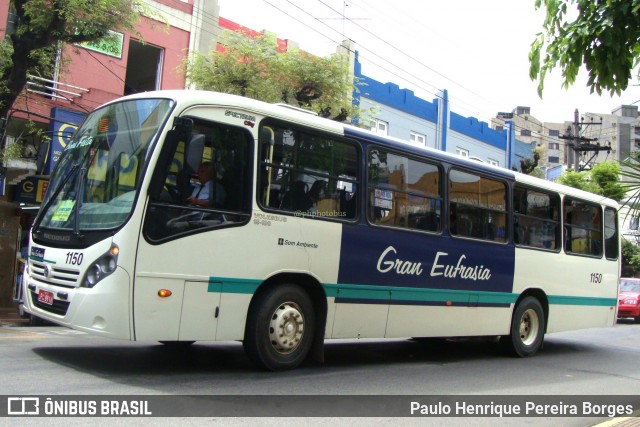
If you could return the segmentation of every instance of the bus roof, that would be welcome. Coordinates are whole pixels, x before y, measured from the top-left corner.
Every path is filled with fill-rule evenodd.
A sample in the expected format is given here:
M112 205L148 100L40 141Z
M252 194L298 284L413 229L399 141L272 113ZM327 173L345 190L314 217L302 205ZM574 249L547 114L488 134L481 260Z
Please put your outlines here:
M428 147L418 147L398 138L378 135L366 129L320 117L312 112L297 108L290 108L281 104L273 104L237 95L201 90L159 90L130 95L111 102L115 102L125 99L162 98L172 99L176 102L178 111L197 105L216 105L247 110L273 118L292 121L320 130L381 144L420 156L427 155L433 159L496 175L525 184L542 189L576 197L597 203L602 203L619 209L619 204L615 201L606 197L514 171L501 167L463 158L457 155Z

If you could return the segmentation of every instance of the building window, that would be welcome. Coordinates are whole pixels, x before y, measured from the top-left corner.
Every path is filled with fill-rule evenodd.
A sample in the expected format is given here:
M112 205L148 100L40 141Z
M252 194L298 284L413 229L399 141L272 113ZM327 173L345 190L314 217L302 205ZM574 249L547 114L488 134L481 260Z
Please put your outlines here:
M164 49L130 38L126 73L124 93L126 95L161 89L161 83L164 53Z
M525 129L521 129L521 133L520 131L521 136L531 136L531 130Z
M380 135L388 136L388 122L376 119L371 120L371 131L372 131Z
M559 147L559 143L555 143L551 142L548 145L550 150L559 150L560 146Z
M426 135L411 131L410 136L410 142L421 145L426 145Z
M548 131L548 135L554 137L559 137L559 130L549 129Z
M469 150L464 149L459 147L457 147L456 150L456 154L462 157L467 158L469 157Z
M500 131L500 132L504 130L504 127L501 125L496 125L495 128L496 131Z
M548 159L549 163L552 163L559 164L560 162L559 156L549 156Z

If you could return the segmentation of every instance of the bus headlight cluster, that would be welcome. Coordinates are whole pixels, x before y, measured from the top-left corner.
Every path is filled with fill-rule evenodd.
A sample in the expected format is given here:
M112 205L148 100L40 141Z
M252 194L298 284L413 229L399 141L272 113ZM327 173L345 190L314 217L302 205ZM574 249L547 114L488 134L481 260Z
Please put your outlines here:
M92 263L87 270L84 276L81 286L83 287L92 288L100 281L111 274L116 270L119 251L119 247L113 243L110 250Z

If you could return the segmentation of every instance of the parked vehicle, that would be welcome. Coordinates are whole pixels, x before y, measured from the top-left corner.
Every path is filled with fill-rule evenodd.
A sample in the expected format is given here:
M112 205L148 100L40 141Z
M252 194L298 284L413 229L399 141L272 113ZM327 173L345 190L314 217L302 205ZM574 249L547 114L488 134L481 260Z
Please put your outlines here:
M618 314L618 318L633 317L636 323L640 323L640 279L636 278L621 278L620 283L619 295Z

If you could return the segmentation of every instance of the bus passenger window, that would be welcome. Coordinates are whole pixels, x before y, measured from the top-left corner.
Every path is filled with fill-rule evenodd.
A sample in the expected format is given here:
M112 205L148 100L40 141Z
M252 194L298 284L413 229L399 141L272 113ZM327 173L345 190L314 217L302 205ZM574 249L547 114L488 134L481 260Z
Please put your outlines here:
M517 245L543 249L555 250L559 249L560 229L560 200L559 195L535 190L516 184L513 191L514 209L514 243Z
M285 126L276 123L263 125L260 134L261 171L259 181L259 200L265 208L285 211L304 218L340 220L347 220L356 218L356 211L358 180L358 150L354 144L331 137L319 135L289 125Z
M395 227L434 232L439 232L441 228L441 172L437 166L378 148L372 148L368 154L368 204L367 209L369 221L376 225Z
M605 208L604 214L605 252L606 259L617 259L619 255L618 234L618 222L616 210L611 208Z
M468 172L452 169L449 173L449 232L453 235L503 243L507 241L506 184L502 182Z
M573 254L601 257L603 253L603 231L602 208L598 205L566 197L564 200L564 216L565 252Z

